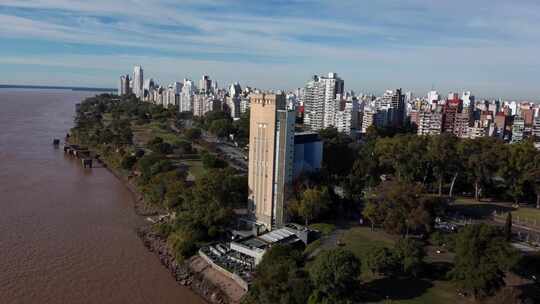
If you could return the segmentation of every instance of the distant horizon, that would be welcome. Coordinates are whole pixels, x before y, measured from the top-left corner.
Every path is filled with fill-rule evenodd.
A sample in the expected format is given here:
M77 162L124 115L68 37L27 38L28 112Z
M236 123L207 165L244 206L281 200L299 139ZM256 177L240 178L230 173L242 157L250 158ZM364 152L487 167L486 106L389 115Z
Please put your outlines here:
M101 87L85 86L53 85L36 85L14 84L0 84L0 89L52 89L65 90L86 91L109 92L116 91L117 93L118 89L116 88L109 88Z
M0 84L0 89L51 89L65 90L86 91L109 92L116 92L119 90L116 88L112 88L81 85L82 86L60 85L50 85L30 84L32 85L24 84ZM524 102L529 102L538 103L538 100L530 99L511 98L489 97L475 96L477 100L494 100ZM442 92L436 89L435 89L440 95L442 99L446 99L449 92ZM291 92L297 89L283 89L275 88L269 90L280 90L286 92ZM374 94L377 96L381 96L383 92L377 93L356 92L354 89L355 93ZM413 97L426 97L425 94L419 95L413 91ZM407 91L408 92L405 88L401 88L404 95ZM459 93L461 98L462 91L455 91L455 93ZM223 85L219 87L226 89Z
M187 0L179 1L155 0L150 3L133 0L105 1L5 0L0 5L0 37L3 43L0 52L0 83L26 83L54 86L62 82L75 86L115 87L121 74L132 73L133 65L140 64L145 70L145 76L151 76L165 84L187 77L197 80L202 74L208 74L222 86L229 81L264 89L290 89L304 86L313 74L336 72L344 79L346 89L366 93L379 93L387 89L400 88L423 95L434 85L441 92L471 90L477 97L523 100L540 100L537 74L540 69L540 2L529 0L510 2L502 0L452 1L406 0L355 1L289 0L262 1L242 0Z

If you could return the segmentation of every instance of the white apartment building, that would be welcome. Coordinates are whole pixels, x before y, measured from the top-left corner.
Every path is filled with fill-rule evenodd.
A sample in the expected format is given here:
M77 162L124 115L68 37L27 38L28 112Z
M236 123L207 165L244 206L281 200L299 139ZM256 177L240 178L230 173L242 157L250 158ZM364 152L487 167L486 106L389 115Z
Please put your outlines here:
M143 70L140 66L136 66L134 67L133 78L133 84L132 89L133 87L133 92L138 98L142 98L143 96L143 83L144 81Z
M436 135L441 134L443 121L443 116L441 112L437 111L420 111L418 115L418 126L417 135Z
M338 95L343 96L344 90L344 81L338 77L337 73L329 73L327 77L322 77L314 76L312 80L307 83L304 92L303 101L305 112L304 124L312 130L318 130L323 129L329 126L335 125L335 119L336 99Z
M182 88L181 89L179 97L179 112L191 112L193 109L194 96L195 88L192 80L186 79L184 79Z
M358 108L359 108L357 100L351 100L343 101L345 100L336 103L335 116L335 126L339 132L342 132L350 135L354 129L358 129Z

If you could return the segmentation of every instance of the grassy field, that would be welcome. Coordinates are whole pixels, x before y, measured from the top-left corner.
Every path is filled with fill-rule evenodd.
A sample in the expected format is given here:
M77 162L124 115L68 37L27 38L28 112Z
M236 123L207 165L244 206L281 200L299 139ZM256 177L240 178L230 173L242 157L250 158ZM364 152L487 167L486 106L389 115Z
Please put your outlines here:
M319 231L320 231L323 236L326 236L332 233L336 228L334 224L322 223L317 223L309 225L309 228L312 229Z
M342 236L340 240L344 245L344 247L354 253L357 257L361 258L363 256L367 249L377 244L388 247L392 247L394 243L394 239L380 229L373 231L368 227L355 227L346 231Z
M521 218L525 218L529 221L532 220L532 221L536 220L537 221L537 225L540 225L540 209L521 207L520 208L512 212L512 216L513 215L515 219L517 215Z
M466 216L477 218L483 218L491 216L495 210L499 214L508 212L512 212L513 217L519 216L521 218L526 218L533 221L536 220L540 225L540 209L537 209L529 207L524 207L514 208L510 202L478 202L471 199L461 198L451 205L451 210L460 212Z
M367 303L401 303L405 304L436 303L448 304L453 303L463 303L467 301L457 295L455 286L450 282L442 278L433 278L429 279L425 278L416 279L408 278L385 278L375 277L368 273L364 273L361 277L363 283L361 288L365 290ZM340 241L344 244L344 248L348 249L361 259L363 255L368 249L376 244L388 247L392 247L397 240L380 229L373 231L368 227L353 227L342 234ZM434 273L441 273L441 271L427 271L430 275ZM436 267L433 264L428 267Z
M200 178L201 176L205 174L206 170L203 166L202 161L198 160L182 160L182 163L188 166L189 166L189 173L196 179Z
M369 293L367 297L367 303L391 303L414 304L434 303L441 304L467 303L467 300L460 297L456 294L456 288L451 282L445 281L430 281L423 279L384 278L367 282L365 287Z
M140 146L145 144L152 139L156 137L161 137L165 141L173 144L176 140L183 139L182 136L166 128L164 130L163 126L167 123L151 122L153 123L142 125L132 125L132 128L134 136L134 140L135 144Z

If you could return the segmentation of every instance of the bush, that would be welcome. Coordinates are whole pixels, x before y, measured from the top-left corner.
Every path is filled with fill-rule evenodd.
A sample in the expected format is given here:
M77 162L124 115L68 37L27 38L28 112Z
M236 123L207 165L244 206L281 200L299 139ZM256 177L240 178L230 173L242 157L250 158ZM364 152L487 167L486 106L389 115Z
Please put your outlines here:
M164 159L153 164L150 169L150 173L153 177L154 176L160 173L169 171L173 169L172 163L168 160Z
M193 234L187 231L180 230L170 234L168 238L168 243L172 248L174 252L176 257L179 261L183 261L184 259L189 257L196 253L197 249L195 237L194 239Z
M430 239L429 240L432 245L446 247L449 251L453 251L455 246L455 235L453 234L449 234L438 231L436 231L430 235Z
M185 137L191 140L197 140L201 138L202 133L200 129L196 128L190 128L185 131Z
M362 258L362 265L363 269L370 272L374 274L378 274L387 275L392 274L395 270L398 262L394 254L391 249L385 247L380 245L375 245L368 248L368 249L364 254Z
M168 238L171 233L172 233L173 229L173 227L168 223L157 223L154 227L155 230L160 236L164 238Z
M320 231L323 236L329 235L330 234L335 231L336 228L335 225L326 223L317 223L309 225L309 228L312 229Z
M137 161L137 157L133 156L127 156L123 158L120 165L122 166L120 167L126 170L131 170L136 163Z
M218 158L214 155L207 152L201 154L201 158L204 168L206 169L225 168L228 164Z

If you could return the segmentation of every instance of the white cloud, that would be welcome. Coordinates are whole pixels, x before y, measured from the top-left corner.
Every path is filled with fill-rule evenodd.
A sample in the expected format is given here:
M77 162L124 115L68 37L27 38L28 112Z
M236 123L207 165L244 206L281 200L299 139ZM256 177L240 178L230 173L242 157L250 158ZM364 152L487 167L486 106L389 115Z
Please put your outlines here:
M486 90L490 88L495 91L519 80L523 85L532 74L529 67L540 67L540 60L537 55L540 50L540 4L526 0L514 3L498 0L464 1L393 0L361 3L352 0L320 2L321 12L302 12L301 8L288 15L271 14L264 16L243 11L197 10L201 5L221 7L225 1L209 0L149 0L115 1L95 0L91 1L71 0L0 0L0 6L24 8L29 12L35 9L56 13L52 18L47 12L39 11L40 16L10 14L8 10L0 14L0 37L16 37L37 38L62 43L69 42L115 46L117 51L111 55L82 55L58 56L39 54L21 57L4 55L1 63L47 65L72 69L100 69L104 77L95 81L116 81L116 74L128 70L133 63L141 63L154 75L168 81L180 78L186 74L197 75L204 72L212 73L220 80L244 79L258 85L291 87L298 86L311 74L334 70L344 75L353 88L369 86L379 90L387 86L429 87L433 83L443 83L449 88L474 82ZM302 35L337 36L339 41L322 39L308 43L295 38ZM160 30L155 25L184 26L195 29L193 33L189 31ZM134 47L149 49L147 56L133 56L129 50ZM104 22L99 17L114 17L116 22ZM507 75L513 79L506 81L502 75ZM119 54L121 47L126 50Z

